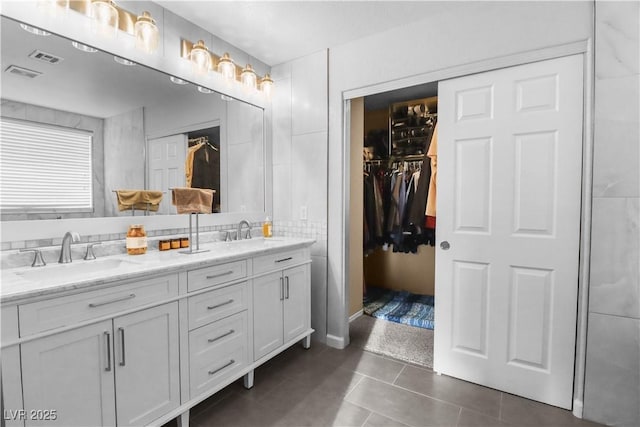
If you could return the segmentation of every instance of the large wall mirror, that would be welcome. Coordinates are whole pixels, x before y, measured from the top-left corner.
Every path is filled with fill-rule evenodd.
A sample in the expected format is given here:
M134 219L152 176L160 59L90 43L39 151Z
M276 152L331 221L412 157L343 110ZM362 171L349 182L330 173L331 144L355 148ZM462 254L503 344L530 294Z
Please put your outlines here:
M208 166L208 171L200 170L200 184L215 189L214 209L219 212L265 211L265 152L264 111L260 108L184 82L177 81L164 73L127 61L104 52L87 52L72 46L72 41L55 35L39 36L26 32L17 22L2 16L1 27L1 120L81 131L91 136L91 183L87 189L93 202L90 211L77 211L61 209L36 209L2 206L2 220L125 216L133 213L119 210L114 191L124 189L142 189L163 191L164 197L157 214L174 214L176 209L171 205L170 188L185 186L185 162L190 146L206 143L199 151ZM31 147L29 134L18 140L28 153L24 171L31 170L28 159L49 153L46 140L40 150ZM6 138L1 138L0 150L5 151Z

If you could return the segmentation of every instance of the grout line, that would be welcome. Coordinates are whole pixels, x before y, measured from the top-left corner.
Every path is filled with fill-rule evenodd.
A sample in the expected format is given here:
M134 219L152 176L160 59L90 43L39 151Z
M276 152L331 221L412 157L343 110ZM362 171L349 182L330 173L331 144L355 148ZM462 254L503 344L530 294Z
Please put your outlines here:
M501 420L502 420L503 402L504 393L502 391L500 394L500 399L499 410L498 419Z
M348 396L352 393L363 380L366 377L363 375L361 375L361 377L358 381L351 389L348 393L343 396L342 400L346 400ZM352 403L351 401L350 403Z
M396 422L404 425L411 426L405 422L399 420L387 415L385 415L375 411L370 411L372 415L374 413L378 415Z
M373 413L373 412L369 410L369 414L368 415L361 425L361 427L364 427L369 419ZM365 409L366 411L366 408L362 408ZM358 406L360 405L355 405Z
M407 365L405 364L398 373L392 382L392 383L394 386L399 377L405 369Z
M456 423L456 426L459 426L461 418L462 411L462 409L463 411L462 406L459 411Z

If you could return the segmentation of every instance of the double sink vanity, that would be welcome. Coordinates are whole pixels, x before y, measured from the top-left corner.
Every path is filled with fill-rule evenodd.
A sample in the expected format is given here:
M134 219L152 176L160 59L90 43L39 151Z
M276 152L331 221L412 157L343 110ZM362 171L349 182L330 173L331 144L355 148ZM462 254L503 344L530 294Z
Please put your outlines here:
M190 408L243 376L245 388L252 388L254 369L300 340L305 348L310 347L310 247L314 240L294 238L255 238L228 242L212 242L201 245L207 251L188 255L170 251L151 251L137 257L121 254L46 266L3 269L1 298L2 342L2 386L4 419L7 426L20 425L100 426L161 425L177 416L181 425L188 425Z

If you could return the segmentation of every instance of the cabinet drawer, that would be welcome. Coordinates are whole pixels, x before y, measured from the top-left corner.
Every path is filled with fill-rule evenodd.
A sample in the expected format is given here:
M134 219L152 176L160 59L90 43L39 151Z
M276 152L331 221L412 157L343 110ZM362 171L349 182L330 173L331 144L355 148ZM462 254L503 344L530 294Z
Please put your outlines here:
M253 270L254 274L284 269L291 265L294 265L303 262L309 258L306 251L302 249L292 251L282 252L255 257L253 261Z
M22 337L32 334L89 320L158 301L178 295L178 275L168 275L159 277L131 282L103 289L81 293L23 305L19 306L20 333Z
M247 269L246 260L238 261L190 271L187 273L188 291L190 292L228 282L246 277L247 273Z
M193 329L236 313L247 309L248 303L248 285L246 281L235 285L228 286L188 298L189 320L189 330Z
M190 361L190 390L192 398L212 388L235 375L239 371L246 367L248 363L248 351L247 312L244 311L228 318L210 324L190 332L189 337Z

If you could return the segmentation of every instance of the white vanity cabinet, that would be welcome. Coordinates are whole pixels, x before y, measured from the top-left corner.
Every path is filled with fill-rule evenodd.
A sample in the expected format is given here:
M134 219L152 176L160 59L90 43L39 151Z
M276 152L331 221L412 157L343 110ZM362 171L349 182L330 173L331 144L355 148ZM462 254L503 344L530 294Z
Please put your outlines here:
M253 285L254 311L254 356L257 361L284 345L301 338L302 334L308 333L310 326L310 273L308 264L300 265L289 268L282 268L288 265L298 264L307 257L303 250L298 251L267 255L254 259L254 273L259 274L265 271L276 270L254 278ZM308 347L307 340L304 345Z
M174 259L169 267L160 266L168 254L156 252L146 255L147 270L133 266L131 273L120 271L114 276L107 273L99 279L60 283L60 287L43 286L10 298L2 293L2 399L4 406L4 424L8 426L159 426L178 416L180 426L188 426L190 408L243 376L245 388L252 388L254 369L300 340L306 348L310 343L310 246L314 241L306 239L273 240L244 243L249 249L218 252ZM244 247L224 244L221 248Z
M27 341L21 345L22 381L26 425L95 426L112 426L145 425L180 405L178 314L178 303L174 301ZM19 307L26 324L37 324L36 319L30 318L40 313L62 313L69 318L87 318L85 307L98 309L99 315L120 312L135 302L136 291L143 290L141 296L148 295L149 290L155 288L161 295L169 288L177 296L177 274L69 296L44 300ZM140 301L148 304L149 299L144 297ZM72 323L63 326L71 327Z

